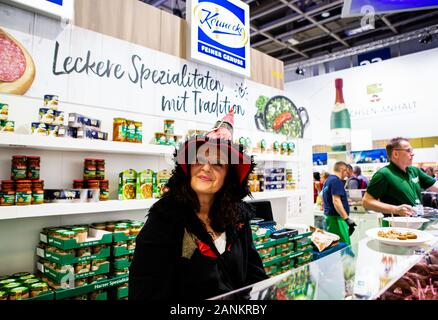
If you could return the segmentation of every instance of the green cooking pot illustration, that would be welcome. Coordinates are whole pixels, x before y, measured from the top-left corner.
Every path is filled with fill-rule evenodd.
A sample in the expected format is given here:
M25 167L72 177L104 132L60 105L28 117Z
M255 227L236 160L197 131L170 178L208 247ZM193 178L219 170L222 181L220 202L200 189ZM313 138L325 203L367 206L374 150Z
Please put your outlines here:
M255 117L255 122L258 130L267 132L271 132L285 135L289 137L302 138L304 134L304 130L309 122L309 117L307 111L304 107L297 108L293 102L287 97L278 95L269 99L265 96L261 96L258 98L256 103L258 111Z

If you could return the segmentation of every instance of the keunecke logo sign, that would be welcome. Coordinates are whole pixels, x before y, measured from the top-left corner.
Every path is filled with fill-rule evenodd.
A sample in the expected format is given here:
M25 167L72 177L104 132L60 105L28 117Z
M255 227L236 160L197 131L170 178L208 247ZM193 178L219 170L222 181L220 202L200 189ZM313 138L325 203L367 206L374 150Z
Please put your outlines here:
M35 12L53 17L70 20L74 19L74 0L2 0L2 2L5 2L15 6L23 8L27 10L35 11Z
M187 17L189 21L190 28L189 41L189 57L194 60L208 64L236 73L246 76L250 76L249 37L249 6L239 0L192 0L187 2L188 13Z

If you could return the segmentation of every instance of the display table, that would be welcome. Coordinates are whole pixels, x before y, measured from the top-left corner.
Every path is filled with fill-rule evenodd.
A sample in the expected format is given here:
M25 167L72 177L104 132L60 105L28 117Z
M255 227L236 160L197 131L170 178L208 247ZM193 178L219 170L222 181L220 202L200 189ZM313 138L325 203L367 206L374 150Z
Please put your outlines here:
M293 300L297 299L316 300L345 300L376 299L416 264L429 252L438 247L438 233L430 231L435 236L434 240L417 247L408 247L387 245L368 237L360 240L357 246L349 246L344 248L301 267L242 289L214 298L220 300L233 300L248 297L252 300Z

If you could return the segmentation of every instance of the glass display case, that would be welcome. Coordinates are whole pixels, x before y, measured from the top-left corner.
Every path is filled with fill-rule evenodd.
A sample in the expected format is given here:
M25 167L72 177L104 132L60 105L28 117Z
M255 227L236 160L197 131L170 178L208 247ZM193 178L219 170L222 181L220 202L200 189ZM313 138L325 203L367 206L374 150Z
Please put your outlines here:
M431 227L430 232L435 235L434 240L415 247L386 245L377 240L369 238L362 239L354 248L350 246L303 266L244 288L219 296L211 298L215 300L343 300L370 300L377 299L414 266L420 262L431 252L437 249L438 231Z

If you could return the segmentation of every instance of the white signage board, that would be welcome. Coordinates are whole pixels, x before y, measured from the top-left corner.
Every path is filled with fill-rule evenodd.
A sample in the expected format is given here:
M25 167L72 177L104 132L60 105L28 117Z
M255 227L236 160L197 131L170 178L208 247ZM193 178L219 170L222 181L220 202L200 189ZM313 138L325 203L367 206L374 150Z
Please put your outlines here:
M250 75L250 31L249 6L240 0L190 0L186 2L187 10L186 19L188 20L190 31L188 37L188 57L198 62L211 65L222 69L226 71L249 77Z
M16 6L50 16L64 19L71 20L74 18L74 0L0 0L1 1Z

